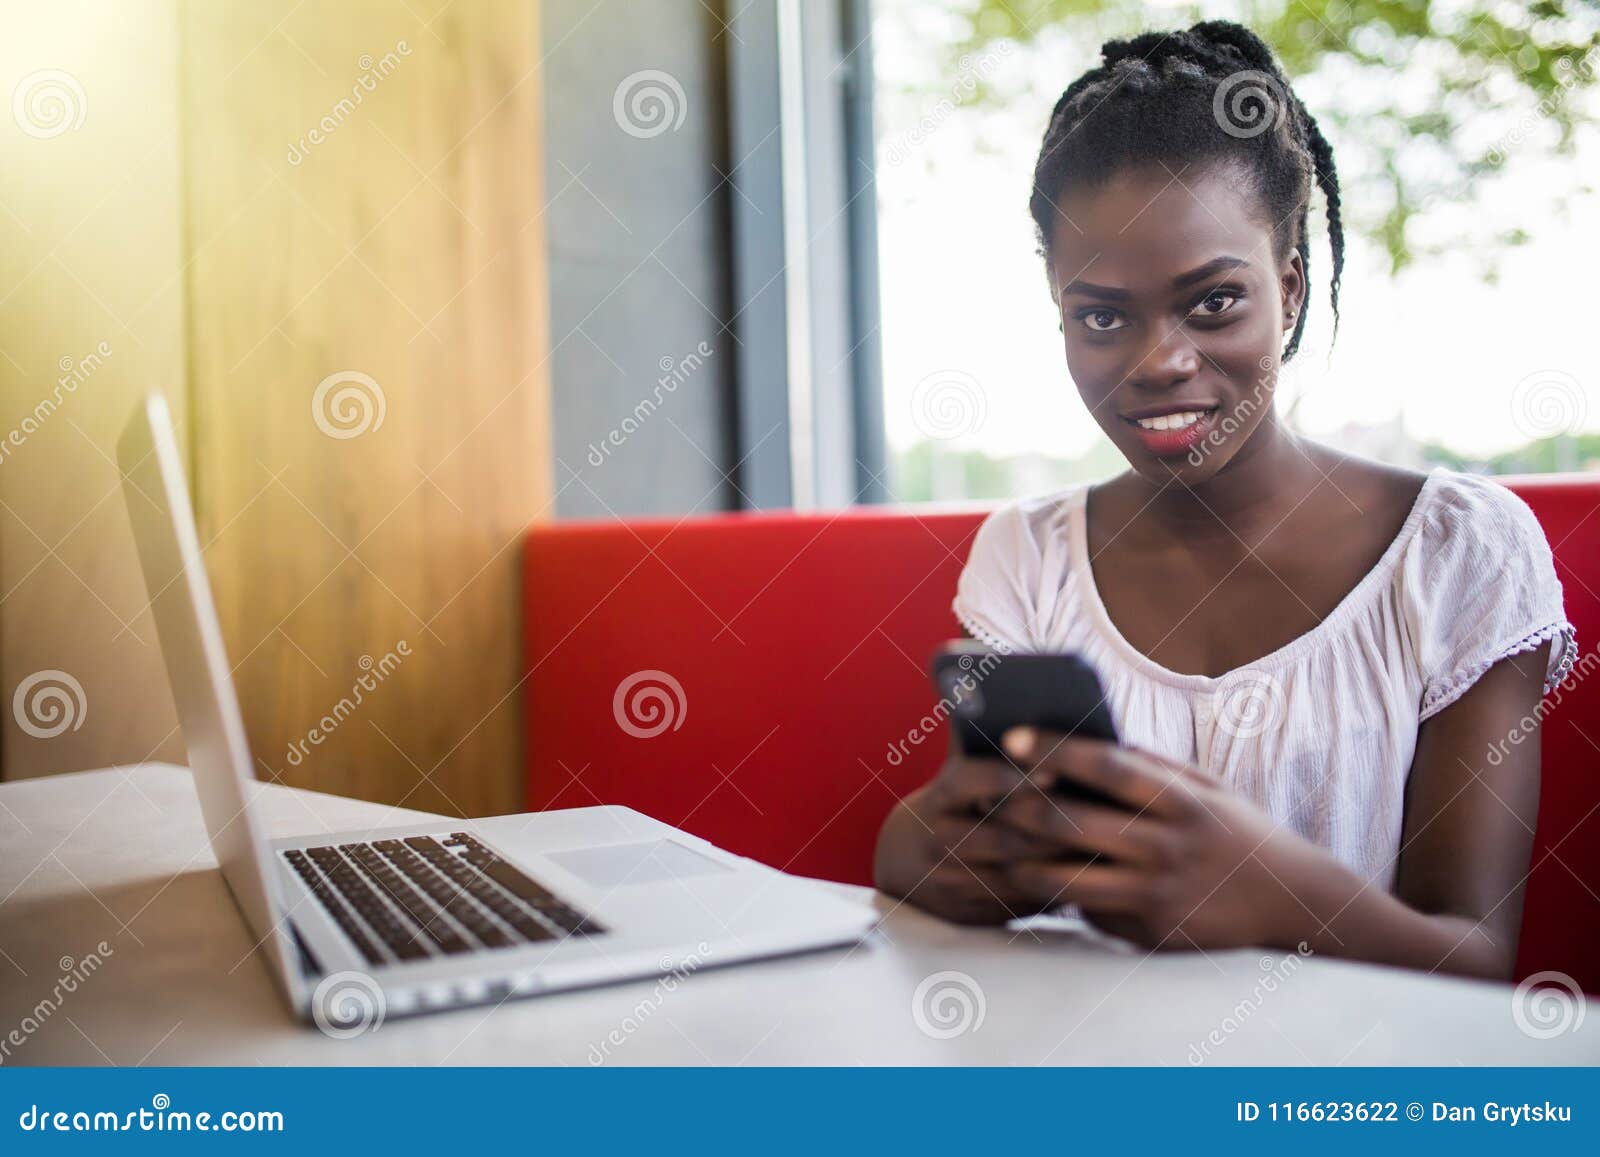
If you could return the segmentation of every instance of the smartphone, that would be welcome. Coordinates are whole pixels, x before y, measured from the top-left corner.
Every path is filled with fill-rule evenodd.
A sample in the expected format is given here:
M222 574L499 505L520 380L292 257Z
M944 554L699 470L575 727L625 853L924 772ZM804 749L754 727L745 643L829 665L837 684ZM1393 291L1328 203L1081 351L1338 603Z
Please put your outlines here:
M1000 746L1001 737L1012 727L1031 726L1041 730L1118 742L1118 735L1101 682L1093 667L1076 653L1017 653L1004 655L972 640L949 642L933 657L932 678L947 708L956 742L967 756L1010 759ZM1063 794L1108 803L1107 797L1092 789L1063 780L1055 789Z

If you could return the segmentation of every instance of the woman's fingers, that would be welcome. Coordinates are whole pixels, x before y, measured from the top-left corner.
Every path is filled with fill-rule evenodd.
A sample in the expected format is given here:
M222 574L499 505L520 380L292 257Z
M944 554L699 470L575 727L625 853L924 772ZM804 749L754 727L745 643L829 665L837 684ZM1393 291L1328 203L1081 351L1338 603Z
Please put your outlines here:
M947 858L939 863L907 894L912 903L945 919L964 924L998 924L1018 917L1036 914L1042 908L1010 882L1003 867L968 864Z
M956 756L947 760L931 784L934 801L940 810L986 815L1015 793L1036 791L1018 769L1003 759L987 759Z
M1170 861L1170 834L1160 820L1116 807L1078 801L1047 792L1027 792L1014 795L998 808L995 817L1001 825L1014 828L1042 845L1068 848L1087 853L1099 853L1125 863L1160 866Z
M1131 867L1096 861L1091 863L1026 860L1015 862L1005 870L1006 880L1015 893L1032 904L1045 908L1074 903L1108 913L1141 913L1146 908L1147 878L1143 873Z
M968 864L999 865L1029 857L1047 857L1059 851L1059 845L1013 826L968 816L941 814L933 817L930 823L931 836L939 856L950 856Z
M1184 765L1150 753L1100 740L1048 733L1025 727L1009 730L1001 741L1009 755L1030 772L1035 782L1044 786L1063 778L1094 789L1133 811L1166 817L1183 814L1195 803L1196 793L1212 780L1201 773L1187 774Z

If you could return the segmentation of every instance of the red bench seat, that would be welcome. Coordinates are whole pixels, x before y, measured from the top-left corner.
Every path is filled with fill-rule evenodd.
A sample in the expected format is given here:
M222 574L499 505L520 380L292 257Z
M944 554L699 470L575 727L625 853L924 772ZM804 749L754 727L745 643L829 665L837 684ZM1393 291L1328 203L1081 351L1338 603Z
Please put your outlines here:
M527 803L533 809L619 802L789 872L867 884L877 829L895 800L930 778L942 759L948 737L926 716L935 701L925 671L932 650L959 632L948 605L983 509L859 508L826 514L761 513L653 520L559 523L537 526L527 536L524 587ZM1519 975L1555 968L1600 992L1600 682L1587 683L1579 672L1542 728L1543 789L1526 904ZM1600 640L1600 479L1571 475L1506 480L1535 510L1552 545L1582 654Z

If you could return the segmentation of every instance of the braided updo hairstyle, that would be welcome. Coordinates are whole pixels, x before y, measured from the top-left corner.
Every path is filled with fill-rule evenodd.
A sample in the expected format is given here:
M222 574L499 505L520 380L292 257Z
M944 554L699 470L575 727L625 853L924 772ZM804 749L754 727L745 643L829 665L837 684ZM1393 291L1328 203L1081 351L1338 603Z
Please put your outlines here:
M1030 207L1042 253L1048 261L1060 195L1069 187L1094 187L1127 165L1164 163L1175 174L1194 163L1233 162L1248 178L1272 224L1275 259L1283 261L1292 246L1302 257L1309 303L1310 267L1307 220L1312 180L1323 192L1332 253L1331 300L1337 334L1339 289L1344 253L1339 186L1331 146L1292 88L1267 45L1248 29L1228 21L1205 21L1179 32L1142 34L1129 40L1111 40L1102 45L1102 63L1074 81L1055 104L1036 165ZM1298 347L1309 309L1302 309L1281 358L1286 362Z

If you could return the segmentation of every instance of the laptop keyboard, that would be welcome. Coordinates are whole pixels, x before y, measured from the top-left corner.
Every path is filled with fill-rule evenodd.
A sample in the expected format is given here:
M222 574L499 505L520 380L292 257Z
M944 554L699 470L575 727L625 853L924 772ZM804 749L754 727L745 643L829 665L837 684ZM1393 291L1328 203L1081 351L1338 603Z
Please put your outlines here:
M467 833L454 833L444 840L423 836L287 850L281 853L311 892L371 965L417 960L555 940L571 935L596 935L607 931L596 920L578 911Z

